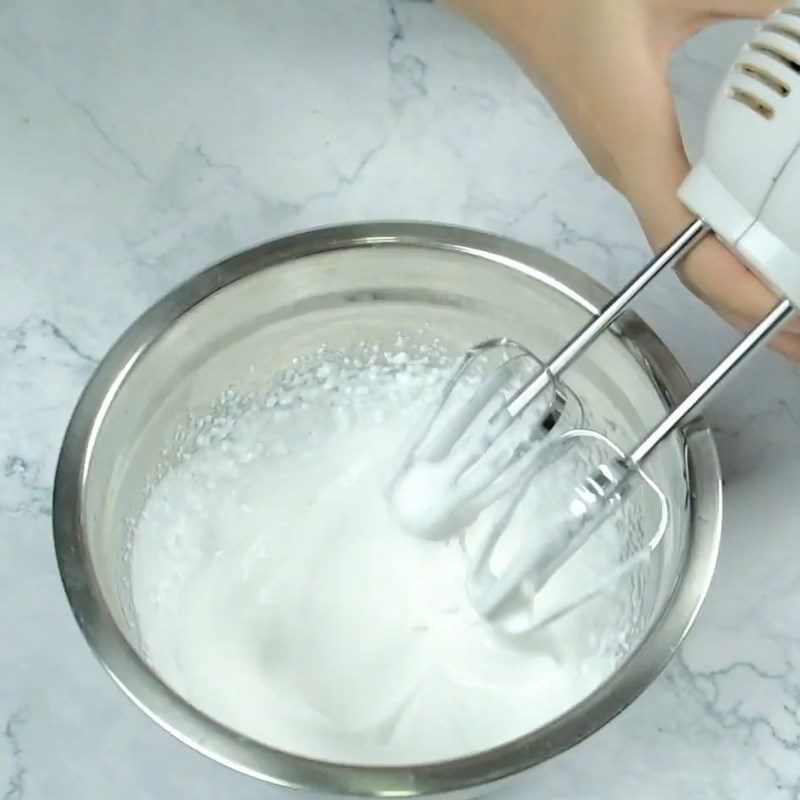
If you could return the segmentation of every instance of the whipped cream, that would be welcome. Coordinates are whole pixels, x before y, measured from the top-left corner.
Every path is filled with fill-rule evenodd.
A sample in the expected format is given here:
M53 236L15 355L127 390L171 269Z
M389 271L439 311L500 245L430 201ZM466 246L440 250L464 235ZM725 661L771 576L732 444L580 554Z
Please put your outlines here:
M147 658L165 681L192 704L229 727L271 746L311 758L367 764L406 764L455 758L493 747L539 727L579 702L612 671L619 656L595 631L596 614L570 617L551 631L527 638L510 638L490 628L471 608L465 590L465 558L457 539L430 540L408 536L388 508L383 493L408 428L442 381L441 357L385 353L376 346L369 349L376 355L339 363L311 362L280 379L292 389L278 389L235 413L217 410L211 424L152 487L133 537L131 584L138 626ZM551 593L568 593L595 568L589 551L566 579L554 582ZM522 536L531 522L522 514L512 521Z

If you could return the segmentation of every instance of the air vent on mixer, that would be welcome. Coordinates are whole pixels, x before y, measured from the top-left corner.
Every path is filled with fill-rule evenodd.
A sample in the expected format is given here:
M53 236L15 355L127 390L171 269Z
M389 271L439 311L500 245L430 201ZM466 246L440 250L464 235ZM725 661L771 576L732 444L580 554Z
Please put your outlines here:
M800 73L800 7L791 7L772 16L759 30L755 38L745 50L742 60L735 67L735 76L727 94L733 100L747 107L766 120L772 120L780 108L780 101L788 97L797 86L797 77Z
M772 33L785 38L793 42L798 45L800 45L800 34L779 19L776 21L765 24L762 29L763 32Z
M767 70L750 63L739 63L736 67L737 71L758 82L775 92L782 97L786 97L790 94L791 90L790 86L773 75Z
M749 46L752 51L759 53L781 64L796 73L800 73L800 60L789 55L773 45L759 42L756 42Z
M776 110L771 106L749 92L733 86L729 94L730 98L748 107L757 113L765 119L769 120L773 118Z

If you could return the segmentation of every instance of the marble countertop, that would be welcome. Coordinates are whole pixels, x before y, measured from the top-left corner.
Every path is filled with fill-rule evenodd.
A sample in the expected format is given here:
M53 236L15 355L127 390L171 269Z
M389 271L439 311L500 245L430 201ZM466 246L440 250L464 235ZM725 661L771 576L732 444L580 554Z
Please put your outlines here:
M0 799L9 800L262 798L277 793L187 750L144 717L111 683L86 647L65 603L52 552L49 511L51 485L60 439L74 403L95 364L128 323L171 286L225 255L287 232L328 223L376 218L427 219L480 227L541 246L615 287L647 256L645 244L626 203L593 174L547 105L501 51L477 31L434 4L412 0L237 0L233 2L128 0L0 0L0 377ZM588 741L548 764L508 796L595 800L646 799L800 798L800 491L800 372L765 352L711 409L726 476L726 521L717 575L699 621L667 670L629 710ZM668 276L638 306L695 376L733 339L734 334ZM706 33L676 58L674 79L687 140L696 147L708 102L747 27L731 25Z

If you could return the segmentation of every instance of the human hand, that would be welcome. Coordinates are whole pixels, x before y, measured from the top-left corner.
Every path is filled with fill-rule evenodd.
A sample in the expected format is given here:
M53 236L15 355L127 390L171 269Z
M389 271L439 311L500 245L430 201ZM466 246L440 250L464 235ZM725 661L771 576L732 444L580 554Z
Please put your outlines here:
M450 6L468 16L502 44L543 91L596 171L628 198L653 248L660 249L688 224L692 216L677 198L677 189L690 169L683 146L668 78L668 61L675 49L690 36L713 23L724 19L765 17L780 5L776 0L552 0L444 0ZM687 287L736 327L745 331L761 320L777 301L772 291L716 239L708 238L691 253L680 268L681 279ZM795 361L800 361L800 320L795 316L772 341L772 347Z

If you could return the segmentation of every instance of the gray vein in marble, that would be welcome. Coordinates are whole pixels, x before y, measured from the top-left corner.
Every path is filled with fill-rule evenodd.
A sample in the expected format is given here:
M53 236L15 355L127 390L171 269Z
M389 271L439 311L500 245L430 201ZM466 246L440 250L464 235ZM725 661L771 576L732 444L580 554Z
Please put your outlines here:
M572 224L560 216L557 212L552 212L552 218L557 228L557 232L552 242L553 249L557 252L565 247L580 243L586 244L597 248L608 260L610 264L616 264L621 253L631 253L644 264L645 262L644 252L641 247L627 242L621 242L610 240L602 233L593 234L581 232Z
M548 200L549 192L545 190L535 195L529 203L520 204L517 211L508 218L506 225L509 229L513 228L518 224L527 218L543 205Z
M213 170L217 170L226 172L238 177L242 176L242 170L240 166L232 163L223 162L212 158L203 146L199 144L191 145L181 142L179 148L198 156L202 163L207 167Z
M716 434L732 439L738 439L749 433L754 433L757 438L761 437L763 446L768 447L771 443L765 436L769 429L775 427L782 427L787 423L795 428L800 428L800 409L794 409L788 400L780 397L765 407L736 413L731 421L726 423L716 419L712 426Z
M41 80L48 80L56 94L70 107L82 117L106 145L128 166L136 177L150 183L150 178L132 156L118 144L99 120L96 114L84 103L70 96L59 83L46 74L30 57L30 53L25 52L15 45L14 41L4 36L0 36L0 47L33 74Z
M313 193L306 197L300 205L300 207L308 206L316 201L323 199L335 198L345 189L357 183L359 179L374 159L386 147L386 141L384 140L373 146L364 153L360 158L353 169L348 173L339 173L333 188Z
M426 85L426 79L428 66L422 59L415 55L407 53L402 54L398 52L400 48L406 41L405 29L399 13L396 0L387 0L388 5L389 21L388 64L392 80L401 82L410 92L412 96L426 96L428 92ZM400 110L410 98L406 96L392 97L392 104Z
M138 178L149 183L151 179L131 155L115 141L98 119L95 113L83 103L69 96L59 84L55 83L54 88L59 97L85 119L89 125L106 145L126 164Z
M793 410L790 404L784 399L777 399L777 407L781 409L794 426L800 427L800 409Z
M6 329L3 334L12 342L11 352L16 353L24 351L28 348L29 338L38 335L52 338L61 344L81 361L92 366L97 365L97 358L87 353L70 338L56 323L49 319L38 317L29 317L19 325L12 329Z
M397 43L405 40L405 34L403 26L399 18L396 0L387 0L390 19L390 35L389 48L391 52Z
M419 57L411 55L405 55L398 61L391 61L391 67L392 73L396 76L404 78L408 83L415 90L418 95L423 96L427 95L428 91L425 83L427 71L427 65Z
M7 781L4 793L0 796L0 800L22 800L25 794L25 778L27 770L23 760L24 755L19 736L20 730L26 720L26 714L24 709L19 709L10 715L3 731L2 737L7 747L11 757L12 769Z
M685 653L679 649L669 670L670 680L677 681L689 690L694 699L703 709L708 718L716 723L722 731L736 735L745 745L758 748L758 761L773 777L777 789L788 792L793 800L800 795L800 735L796 725L797 709L800 702L800 686L796 678L796 672L789 663L782 672L766 670L749 661L734 660L719 668L714 669L694 670L688 665ZM758 712L747 709L748 694L756 694L761 684L777 687L781 695L794 703L794 709L785 701L766 704ZM769 752L759 736L763 735L782 752L784 760L788 754L793 766L794 774L787 775L768 759ZM723 700L722 684L727 678L735 681L738 697ZM787 735L778 730L775 714L788 714L788 726L793 728L792 735Z
M51 511L51 490L49 485L44 485L40 480L39 475L40 471L37 465L30 462L19 454L10 454L6 457L3 467L3 476L11 483L16 484L21 491L20 495L24 498L21 502L13 502L9 503L4 500L0 505L0 511L13 515L36 514L49 515Z

